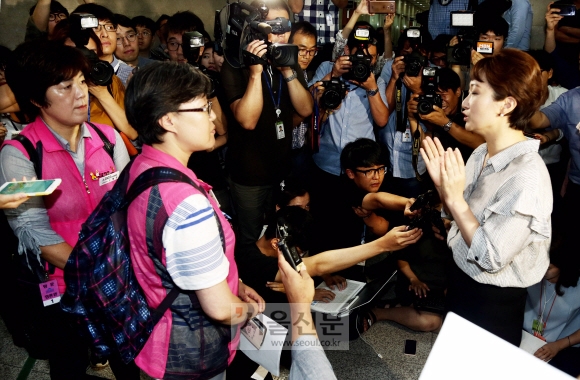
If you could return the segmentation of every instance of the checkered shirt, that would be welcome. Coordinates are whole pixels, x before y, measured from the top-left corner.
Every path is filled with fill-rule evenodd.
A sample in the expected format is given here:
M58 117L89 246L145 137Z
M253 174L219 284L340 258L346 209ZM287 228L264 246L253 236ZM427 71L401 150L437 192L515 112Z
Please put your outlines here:
M317 44L322 45L335 42L334 37L339 28L339 9L329 0L304 0L303 11L294 15L295 22L306 21L315 26L317 30ZM328 25L326 19L327 14L331 14L333 18L332 25Z

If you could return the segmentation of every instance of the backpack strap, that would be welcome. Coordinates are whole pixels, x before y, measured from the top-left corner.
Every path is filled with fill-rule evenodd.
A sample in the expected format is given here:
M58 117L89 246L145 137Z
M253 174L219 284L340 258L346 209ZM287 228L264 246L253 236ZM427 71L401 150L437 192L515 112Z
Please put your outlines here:
M104 149L108 154L114 162L114 152L115 144L111 143L110 141L104 133L94 124L90 122L87 122L95 131L98 135L102 141L104 145Z
M29 156L29 160L33 163L37 179L39 180L42 179L42 163L43 149L42 142L38 140L36 147L34 147L31 141L25 135L19 134L12 139L20 142L27 152Z

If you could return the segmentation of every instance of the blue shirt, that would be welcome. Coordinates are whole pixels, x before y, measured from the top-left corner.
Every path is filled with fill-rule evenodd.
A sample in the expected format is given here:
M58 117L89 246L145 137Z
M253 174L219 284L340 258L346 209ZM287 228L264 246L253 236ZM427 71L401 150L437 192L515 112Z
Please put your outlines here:
M313 155L313 160L320 169L337 176L341 174L340 155L345 145L360 138L367 138L375 141L375 136L373 130L373 120L367 95L366 90L351 83L350 84L350 90L343 101L339 109L329 116L325 123L321 126L320 137L319 152ZM307 86L311 86L328 74L332 70L333 62L328 61L322 63L317 70L313 78ZM377 85L379 93L386 106L386 100L385 94L386 86L385 81L379 77L377 80Z
M386 126L378 131L379 142L388 148L390 158L389 162L390 170L395 178L415 178L415 172L412 163L412 139L404 139L404 133L397 131L397 112L393 111L390 115ZM389 60L385 65L380 76L386 84L389 82L392 74L392 61ZM418 169L419 174L425 173L426 169L425 164L421 156L419 154ZM402 98L405 104L406 94L408 90L405 85L402 85ZM407 128L410 133L410 126L407 118ZM403 103L402 108L407 106ZM424 126L420 124L423 129L425 130Z
M566 92L556 99L552 104L540 111L544 113L549 120L551 125L550 129L561 129L569 143L569 148L572 160L569 173L569 179L575 184L580 185L580 131L576 128L580 123L580 86Z
M506 44L503 46L506 48L514 48L525 51L529 50L533 15L531 6L528 0L513 0L511 8L504 12L503 17L509 24L509 30Z

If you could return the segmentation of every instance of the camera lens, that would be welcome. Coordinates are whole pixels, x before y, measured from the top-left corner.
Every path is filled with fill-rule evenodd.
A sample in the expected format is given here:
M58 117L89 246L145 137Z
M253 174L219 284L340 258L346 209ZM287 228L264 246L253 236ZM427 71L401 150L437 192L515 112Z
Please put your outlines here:
M325 109L334 109L338 107L338 106L342 101L342 99L340 95L337 91L331 90L326 90L322 96L322 97L321 101Z
M297 46L293 45L283 45L279 46L275 45L271 45L268 50L268 52L270 55L271 59L275 66L280 67L293 66L297 61L297 55L298 51Z
M114 70L112 66L108 62L102 61L98 61L93 63L90 74L90 78L95 85L99 85L104 86L110 84L112 81L112 77L114 74Z
M424 100L420 100L417 105L417 109L419 114L423 114L424 115L433 112L433 106L429 100L425 99Z
M370 74L367 66L363 64L359 64L355 66L354 66L352 70L353 71L353 75L357 80L362 81L366 80Z

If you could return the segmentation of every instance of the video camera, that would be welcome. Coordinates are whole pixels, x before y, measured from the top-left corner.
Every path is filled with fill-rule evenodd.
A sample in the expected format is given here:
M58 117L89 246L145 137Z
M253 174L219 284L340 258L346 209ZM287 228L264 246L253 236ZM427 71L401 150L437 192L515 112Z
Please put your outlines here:
M95 85L106 86L112 83L112 78L114 74L114 69L108 62L100 60L95 52L88 50L85 46L89 43L91 29L99 26L98 20L94 15L86 13L72 13L69 18L70 27L69 36L75 45L77 49L81 51L90 63L90 69L89 78Z
M448 64L465 65L470 65L471 61L471 52L472 48L476 48L477 42L479 36L475 27L474 26L474 12L468 11L458 11L454 12L451 12L451 25L454 27L459 27L461 28L458 34L459 43L457 45L448 47L447 58Z
M368 52L368 46L371 41L369 25L359 25L354 31L354 37L357 43L356 47L358 51L354 54L349 55L349 59L352 63L351 69L341 77L346 80L354 80L360 82L365 82L370 75L371 69L372 58Z
M331 110L335 109L339 106L346 95L347 89L347 83L343 82L338 78L331 78L331 80L326 81L322 81L322 85L325 89L320 99L321 106L322 108Z
M298 61L298 46L291 44L273 44L268 41L268 33L279 34L287 33L292 29L290 20L279 17L273 20L265 20L270 10L265 3L260 3L258 9L239 1L225 6L220 13L219 21L222 38L221 44L224 50L224 57L232 67L239 68L257 64L267 65L269 62L275 67L295 66ZM246 50L247 45L254 40L262 40L266 42L267 46L266 54L261 57L255 56Z
M423 115L428 114L434 111L433 106L442 107L442 101L441 97L438 93L439 82L438 69L435 67L423 67L422 84L422 88L423 94L418 97L417 102L418 100L417 109L418 113Z
M407 230L411 230L415 228L420 228L425 233L433 233L432 225L436 227L440 231L439 234L444 237L447 235L445 226L441 217L440 211L435 208L439 202L437 195L433 190L430 190L425 193L418 196L415 202L410 206L410 211L415 211L419 210L418 216L411 220L408 226Z

